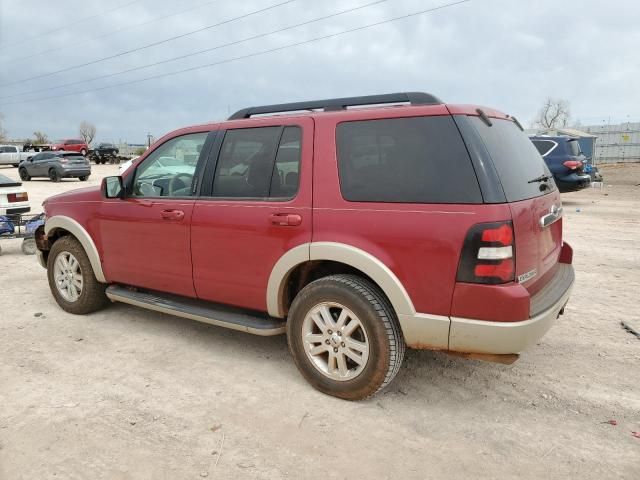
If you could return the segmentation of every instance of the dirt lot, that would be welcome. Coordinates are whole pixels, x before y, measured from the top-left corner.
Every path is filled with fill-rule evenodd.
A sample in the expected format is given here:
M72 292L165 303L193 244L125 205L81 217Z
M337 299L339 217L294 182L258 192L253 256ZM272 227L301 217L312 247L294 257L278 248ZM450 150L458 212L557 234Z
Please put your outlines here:
M640 430L640 340L621 328L620 320L640 318L640 164L602 168L607 183L603 190L592 189L564 196L566 240L574 246L577 284L565 314L541 342L510 366L466 360L428 351L409 351L401 373L386 392L366 402L350 403L319 394L304 382L289 356L284 337L261 338L118 304L100 313L80 318L60 311L50 295L44 271L33 258L21 255L19 241L3 241L0 271L0 479L63 479L328 478L640 478L640 440L630 432ZM34 212L48 195L86 185L70 179L59 184L36 180L27 184ZM90 185L116 171L116 166L95 166ZM16 177L16 169L3 168L1 173ZM605 422L615 418L617 427Z

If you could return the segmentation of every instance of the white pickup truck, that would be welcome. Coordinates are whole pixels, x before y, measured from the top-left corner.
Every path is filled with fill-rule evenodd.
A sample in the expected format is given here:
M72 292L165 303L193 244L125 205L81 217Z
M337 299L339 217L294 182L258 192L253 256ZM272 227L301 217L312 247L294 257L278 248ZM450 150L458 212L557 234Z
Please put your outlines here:
M22 152L20 148L16 146L12 145L0 145L0 165L12 165L15 167L17 167L21 161L26 160L30 157L36 155L32 152Z

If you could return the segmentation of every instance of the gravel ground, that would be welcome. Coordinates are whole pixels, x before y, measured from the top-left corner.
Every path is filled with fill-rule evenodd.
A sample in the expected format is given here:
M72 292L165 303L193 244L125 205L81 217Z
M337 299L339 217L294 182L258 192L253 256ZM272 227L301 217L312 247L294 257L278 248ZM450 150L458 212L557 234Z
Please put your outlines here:
M19 240L3 241L0 262L0 479L63 479L329 478L579 478L583 479L640 478L640 440L631 434L640 431L640 340L620 327L621 320L640 321L640 164L604 167L605 188L564 195L566 240L574 246L577 283L566 313L542 341L510 366L461 359L430 351L409 351L402 370L388 390L368 401L352 403L324 396L305 383L290 358L284 337L261 338L119 304L84 318L65 313L56 306L48 288L45 272L33 258L21 255ZM36 213L42 200L52 194L83 186L73 179L54 184L43 180L26 183ZM116 165L95 166L89 185L116 171ZM1 168L1 173L17 178L16 168Z

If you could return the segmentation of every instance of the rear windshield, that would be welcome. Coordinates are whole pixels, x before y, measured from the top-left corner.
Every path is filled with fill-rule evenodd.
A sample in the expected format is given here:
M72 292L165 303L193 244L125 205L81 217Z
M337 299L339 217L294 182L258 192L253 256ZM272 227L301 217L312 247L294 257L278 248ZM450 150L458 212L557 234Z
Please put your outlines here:
M450 116L419 117L343 122L337 126L337 151L341 191L344 198L349 201L408 203L482 203L482 196L470 158L458 129Z
M507 201L513 202L536 197L549 193L555 189L555 184L552 179L546 182L539 182L533 181L543 176L552 176L540 154L532 142L518 127L513 121L502 119L491 119L492 126L488 126L480 117L469 117L471 122L481 137L493 161L502 185ZM540 189L542 184L547 184L547 188Z
M582 154L582 153L578 140L573 139L575 140L569 140L567 143L568 148L570 155L574 156L578 156Z
M66 158L75 158L84 159L84 157L78 153L72 152L74 153L65 153L58 155L58 156Z

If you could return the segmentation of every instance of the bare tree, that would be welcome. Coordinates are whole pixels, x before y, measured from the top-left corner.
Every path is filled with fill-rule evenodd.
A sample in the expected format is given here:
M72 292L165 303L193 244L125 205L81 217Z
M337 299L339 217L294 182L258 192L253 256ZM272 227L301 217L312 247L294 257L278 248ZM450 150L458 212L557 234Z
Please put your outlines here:
M49 140L48 135L40 131L35 131L34 133L33 131L34 140L35 144L44 144L49 143Z
M3 142L7 140L8 139L7 135L7 131L3 128L3 121L4 117L2 113L0 113L0 142Z
M96 132L96 127L92 124L86 121L82 121L79 128L79 132L81 136L87 145L90 145L95 136Z
M548 97L539 111L534 122L534 126L550 129L554 129L568 126L570 116L570 106L568 101L563 99L556 99Z

